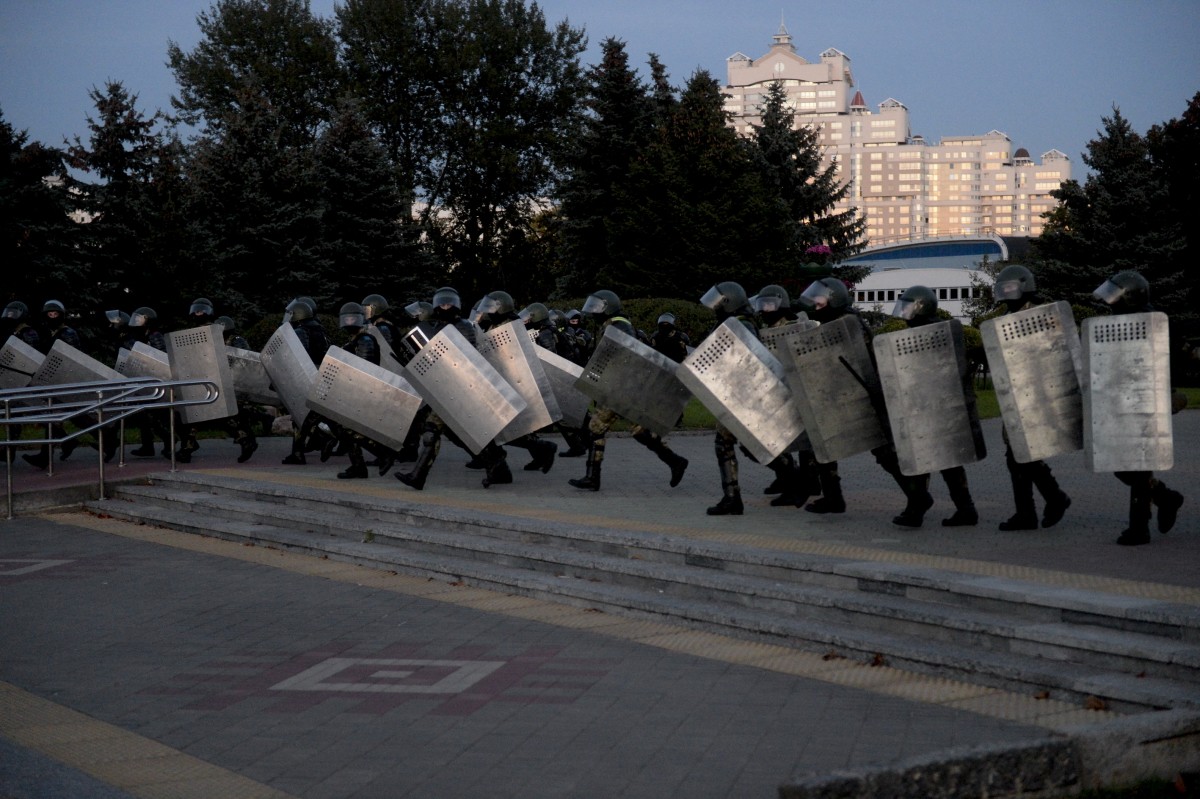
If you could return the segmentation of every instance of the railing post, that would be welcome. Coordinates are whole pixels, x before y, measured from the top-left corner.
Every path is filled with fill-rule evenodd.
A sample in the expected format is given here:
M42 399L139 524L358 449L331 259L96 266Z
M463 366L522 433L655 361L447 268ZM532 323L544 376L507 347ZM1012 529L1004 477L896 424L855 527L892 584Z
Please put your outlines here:
M47 474L52 477L54 472L53 468L54 456L54 447L48 440L53 439L53 423L47 423L46 428L46 438L48 442L46 445L47 461ZM53 396L47 398L47 411L52 410L53 402Z
M96 432L98 444L98 499L102 500L106 499L105 492L105 433L103 425L104 413L104 407L102 403L104 391L100 389L97 393L98 406L96 411L98 427Z
M176 465L175 428L174 395L174 385L168 388L168 394L169 436L168 447L170 451L170 471L173 473L177 471Z
M6 491L7 519L12 520L14 516L13 509L13 455L11 441L11 403L7 398L4 402L5 410L5 439L7 443L5 447L6 471Z

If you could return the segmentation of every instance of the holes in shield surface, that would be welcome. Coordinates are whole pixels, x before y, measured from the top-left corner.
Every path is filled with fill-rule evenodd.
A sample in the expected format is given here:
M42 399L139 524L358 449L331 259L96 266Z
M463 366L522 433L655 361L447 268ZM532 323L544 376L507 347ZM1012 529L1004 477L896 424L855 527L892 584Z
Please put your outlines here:
M838 327L827 329L823 326L815 329L813 334L795 340L794 354L800 356L811 354L832 347L839 346L848 339L844 329Z
M1051 312L1031 315L1024 318L1011 320L1000 325L1001 334L1004 340L1013 340L1060 329L1058 317Z
M327 362L320 374L320 380L315 389L319 399L326 399L331 392L335 383L340 370L338 366L335 362Z
M703 374L712 366L726 353L732 348L732 336L726 332L720 330L710 345L699 352L692 366L696 372Z
M927 331L910 332L908 336L897 336L895 342L895 353L897 357L945 348L950 342L948 331L944 328Z
M1092 328L1093 342L1098 343L1110 343L1126 341L1145 340L1149 337L1148 332L1148 325L1146 321L1105 320L1094 324Z
M172 339L173 346L180 347L184 347L207 343L209 340L206 330L189 333L175 334Z

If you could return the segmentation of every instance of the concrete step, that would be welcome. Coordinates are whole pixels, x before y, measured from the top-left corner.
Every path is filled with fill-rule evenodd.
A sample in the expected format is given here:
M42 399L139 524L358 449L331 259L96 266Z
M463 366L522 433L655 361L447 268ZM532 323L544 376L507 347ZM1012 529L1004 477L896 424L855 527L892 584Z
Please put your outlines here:
M482 522L456 517L444 526L424 513L418 526L407 523L411 509L391 509L405 524L392 524L387 513L392 503L367 500L336 492L339 504L312 502L310 490L267 484L229 486L190 478L159 481L158 485L122 487L116 499L94 504L94 510L202 534L211 534L319 553L370 565L447 578L504 591L530 594L627 613L662 616L730 634L755 635L872 658L879 654L907 668L949 674L989 684L1047 689L1066 695L1098 695L1115 706L1154 707L1196 704L1199 649L1162 623L1167 614L1137 631L1063 620L1042 621L942 600L949 587L928 591L929 575L924 575L915 598L878 579L852 581L851 588L781 581L777 565L764 577L721 568L707 554L699 565L687 559L649 560L637 554L647 547L642 535L616 546L610 530L592 551L579 551L579 531L568 537L510 530L493 522L485 536L475 532ZM1089 605L1088 621L1106 604L1104 596L1084 597L1073 591L1074 605ZM361 518L357 504L371 505L378 522ZM793 563L784 573L798 573Z

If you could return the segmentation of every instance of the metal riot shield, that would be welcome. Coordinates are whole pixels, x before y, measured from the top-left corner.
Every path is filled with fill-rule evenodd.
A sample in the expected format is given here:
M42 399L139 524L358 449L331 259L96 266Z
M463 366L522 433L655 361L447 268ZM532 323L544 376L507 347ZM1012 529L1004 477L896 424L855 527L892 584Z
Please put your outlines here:
M234 390L238 400L258 404L280 407L282 402L278 394L272 387L271 380L264 367L260 353L241 348L229 346L226 350L229 368L233 378Z
M30 381L30 386L57 385L82 382L92 382L119 379L123 377L120 373L77 349L57 339Z
M308 407L326 417L392 449L401 449L410 426L423 401L407 381L398 375L339 347L331 347L324 357L307 399Z
M1171 412L1168 317L1160 312L1088 318L1082 322L1084 451L1087 465L1094 472L1167 470L1173 467L1173 434Z
M169 359L166 353L156 349L142 342L135 342L130 350L123 348L119 351L116 366L116 371L126 377L151 377L159 380L168 381L172 379Z
M596 402L598 406L611 409L621 416L660 435L666 435L673 429L691 395L677 376L678 364L652 348L608 324L575 387Z
M861 323L857 316L846 315L836 320L816 327L800 328L790 331L780 339L778 353L816 459L825 464L887 444L878 376L867 347Z
M782 356L784 339L788 336L795 333L818 328L821 323L805 318L783 326L760 329L760 340L763 345L780 363L784 364Z
M14 335L10 336L0 351L0 389L22 388L28 385L46 358L43 354Z
M888 417L901 471L905 475L925 474L978 461L987 455L972 389L969 385L962 326L956 319L878 335L873 342Z
M584 425L592 399L577 388L576 383L583 373L583 367L541 346L536 346L535 351L541 363L562 415L562 421L567 425L578 428Z
M791 391L786 384L782 365L741 321L731 318L725 320L684 359L677 372L678 378L760 463L767 464L789 448L803 434L803 426Z
M178 411L184 424L194 424L237 415L237 401L223 338L225 330L218 323L166 333L167 354L170 361L172 378L176 380L207 380L217 384L219 395L216 401L209 404L180 406ZM208 394L202 386L186 386L179 389L179 396L185 399L200 399Z
M266 343L261 353L261 362L270 379L272 385L296 426L302 425L309 412L307 398L317 374L317 369L291 325L284 322Z
M407 376L402 363L394 351L393 345L389 343L379 328L373 324L368 323L363 330L376 341L380 354L380 367L394 374L398 375L408 383Z
M490 329L478 340L478 351L525 401L527 405L516 418L506 426L495 439L499 445L546 427L561 419L562 415L542 364L536 353L537 345L533 343L525 332L523 323L518 320Z
M406 366L410 381L438 415L460 438L472 452L478 453L524 410L526 402L516 391L455 327L448 325L441 329L420 348Z
M980 330L1002 417L1015 460L1022 464L1077 450L1083 447L1082 396L1079 375L1082 367L1080 341L1069 303L1061 301L983 321Z

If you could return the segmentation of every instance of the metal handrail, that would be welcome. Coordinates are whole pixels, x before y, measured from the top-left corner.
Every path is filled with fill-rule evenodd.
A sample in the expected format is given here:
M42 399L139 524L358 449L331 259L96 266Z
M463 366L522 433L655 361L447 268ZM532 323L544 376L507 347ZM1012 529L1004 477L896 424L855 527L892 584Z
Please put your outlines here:
M213 403L220 397L220 389L214 381L200 379L163 381L148 376L119 379L0 390L0 402L3 406L3 416L0 420L6 431L0 445L4 448L7 471L6 487L7 519L13 519L12 456L13 448L18 445L45 444L51 447L95 431L98 438L98 495L105 500L104 477L104 428L120 420L123 440L123 419L142 411ZM46 425L47 437L38 439L11 439L11 426ZM90 423L60 437L53 435L54 426L85 416ZM192 386L204 388L203 397L178 398L175 390ZM172 413L169 445L172 453L171 470L175 470L174 447L174 417ZM85 399L89 395L95 395L95 399ZM48 461L53 462L52 449Z

